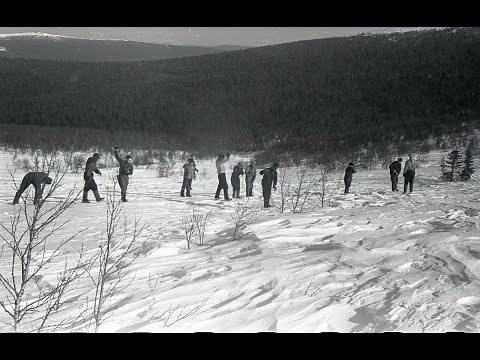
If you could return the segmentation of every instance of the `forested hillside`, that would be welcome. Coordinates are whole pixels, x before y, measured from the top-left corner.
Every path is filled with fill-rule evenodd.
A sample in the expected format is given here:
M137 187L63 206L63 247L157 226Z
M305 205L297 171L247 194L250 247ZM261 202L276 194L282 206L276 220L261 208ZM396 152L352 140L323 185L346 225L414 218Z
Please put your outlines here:
M471 126L478 126L480 111L480 30L476 28L448 29L303 41L230 52L158 61L114 63L89 63L10 59L0 58L0 123L104 129L113 134L116 130L137 131L178 137L187 146L213 145L238 150L252 150L269 147L281 150L325 151L330 149L347 151L367 143L398 143L402 137L406 140L420 140L432 135L446 134ZM5 131L3 139L9 139Z

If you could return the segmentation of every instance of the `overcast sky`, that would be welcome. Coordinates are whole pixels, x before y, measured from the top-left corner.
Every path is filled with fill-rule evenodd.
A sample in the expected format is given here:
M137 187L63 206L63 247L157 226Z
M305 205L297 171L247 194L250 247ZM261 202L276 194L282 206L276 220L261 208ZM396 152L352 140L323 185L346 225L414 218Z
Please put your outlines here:
M92 39L117 39L169 44L211 46L228 45L261 46L302 40L351 35L358 34L363 32L384 33L395 31L418 29L419 28L379 27L190 27L66 27L0 27L0 34L37 32Z

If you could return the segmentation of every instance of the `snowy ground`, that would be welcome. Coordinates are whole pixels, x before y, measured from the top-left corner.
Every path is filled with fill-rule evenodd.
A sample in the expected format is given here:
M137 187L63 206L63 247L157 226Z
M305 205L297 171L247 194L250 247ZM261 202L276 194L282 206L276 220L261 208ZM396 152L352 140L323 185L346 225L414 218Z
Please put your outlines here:
M214 161L196 161L201 174L193 184L192 198L180 198L181 177L159 178L154 169L135 169L124 210L129 217L137 216L148 223L152 238L144 252L131 267L135 279L122 296L115 312L101 327L101 332L256 332L263 331L286 332L373 332L392 331L413 332L478 331L480 323L480 236L479 225L480 203L480 181L442 183L437 179L440 153L430 153L427 165L417 170L413 194L391 193L388 170L358 171L354 176L350 195L345 195L335 187L331 205L308 213L280 213L274 208L261 210L259 219L244 230L248 235L238 241L229 241L233 227L231 219L235 206L246 202L244 183L241 190L242 198L227 202L213 200L217 184ZM70 226L59 237L77 229L88 228L74 243L84 245L88 251L94 251L105 229L106 203L76 204L68 212L73 218ZM207 228L206 245L188 249L180 227L182 214L192 206L213 213ZM0 221L8 221L13 211L11 180L3 164L11 164L11 154L2 153ZM86 306L85 297L92 295L93 283L85 276L68 295L71 300L55 316L59 318ZM115 168L109 168L96 178L102 196L110 189ZM74 183L82 187L81 174L68 173L65 186L56 194L60 198ZM251 207L261 209L261 177L257 175ZM198 310L182 320L180 310ZM0 323L0 331L12 331L8 326ZM6 271L6 259L2 259L1 272ZM0 312L0 320L7 321L7 314ZM88 331L80 325L74 331ZM44 274L44 281L54 274ZM152 279L159 281L152 288ZM272 195L278 202L278 192ZM403 178L398 187L403 189ZM15 177L21 180L22 172Z

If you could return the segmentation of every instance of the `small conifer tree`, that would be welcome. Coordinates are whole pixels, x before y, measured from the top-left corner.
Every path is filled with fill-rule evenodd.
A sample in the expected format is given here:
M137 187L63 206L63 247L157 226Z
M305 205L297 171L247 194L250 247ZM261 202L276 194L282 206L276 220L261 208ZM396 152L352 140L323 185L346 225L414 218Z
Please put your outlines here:
M445 161L447 169L448 176L447 181L455 181L456 174L460 174L462 166L461 158L462 158L461 154L460 154L458 149L452 151L447 155L447 159Z
M460 176L463 181L470 180L472 174L475 172L473 164L474 163L473 158L473 154L472 149L470 146L466 149L462 172L461 171Z
M449 172L447 168L446 162L445 161L445 157L443 156L441 160L440 166L440 170L443 182L447 181L449 178Z

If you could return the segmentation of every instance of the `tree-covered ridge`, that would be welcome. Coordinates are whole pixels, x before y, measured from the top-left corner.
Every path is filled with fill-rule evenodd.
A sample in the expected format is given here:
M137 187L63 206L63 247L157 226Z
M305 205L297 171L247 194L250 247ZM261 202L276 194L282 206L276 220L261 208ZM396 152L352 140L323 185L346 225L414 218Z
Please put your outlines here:
M190 145L215 142L218 146L227 145L236 150L251 150L268 145L290 150L317 151L332 147L349 148L372 142L397 142L402 137L408 140L416 140L460 129L462 125L477 125L480 113L480 30L476 28L451 29L312 40L195 57L132 63L87 63L8 59L0 59L0 123L92 128L138 130L154 133L179 135Z

